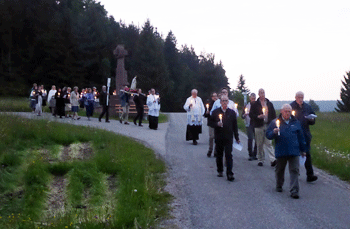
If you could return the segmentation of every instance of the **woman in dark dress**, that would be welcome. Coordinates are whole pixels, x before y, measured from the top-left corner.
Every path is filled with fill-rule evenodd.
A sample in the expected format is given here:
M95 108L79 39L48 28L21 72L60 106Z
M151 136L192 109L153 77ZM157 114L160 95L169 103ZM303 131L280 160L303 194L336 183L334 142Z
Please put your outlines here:
M58 88L58 89L55 95L56 103L56 115L60 116L60 118L64 117L65 115L65 102L63 97L64 95L62 91L61 92L61 88Z

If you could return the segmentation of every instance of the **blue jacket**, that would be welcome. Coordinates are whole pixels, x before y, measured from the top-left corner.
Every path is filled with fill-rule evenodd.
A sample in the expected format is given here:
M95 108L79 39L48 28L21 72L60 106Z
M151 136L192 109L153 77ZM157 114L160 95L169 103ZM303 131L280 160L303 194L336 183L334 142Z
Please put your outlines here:
M288 124L283 120L281 114L278 118L280 121L280 135L273 133L273 129L277 128L276 123L277 118L271 122L266 131L266 137L271 140L275 138L275 158L290 156L299 156L301 152L305 152L306 148L306 145L302 128L300 122L292 115Z
M130 94L124 92L120 92L119 95L121 103L122 108L123 107L127 105L125 104L129 104L129 102Z

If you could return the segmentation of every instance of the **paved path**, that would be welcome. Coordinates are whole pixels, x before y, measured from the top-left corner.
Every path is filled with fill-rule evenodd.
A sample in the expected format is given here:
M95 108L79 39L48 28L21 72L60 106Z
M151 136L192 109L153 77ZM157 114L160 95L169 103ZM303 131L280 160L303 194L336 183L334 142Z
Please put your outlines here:
M248 156L246 148L241 152L233 151L233 170L236 178L234 182L228 182L225 177L217 178L215 159L206 157L208 146L208 129L203 125L203 133L200 137L199 144L195 146L185 141L186 119L186 113L169 113L169 123L160 124L157 131L151 130L146 126L138 127L133 124L127 126L116 121L112 120L110 124L100 123L95 118L88 122L85 117L78 121L73 121L66 119L56 119L47 115L43 117L71 124L91 126L108 130L138 139L154 149L165 160L169 167L169 172L167 190L176 197L172 204L172 213L175 218L162 222L162 226L166 228L285 228L350 228L350 186L337 178L317 169L315 170L320 179L312 184L306 182L305 168L301 168L300 185L300 194L301 198L297 200L290 198L288 190L289 182L289 176L286 172L286 180L283 193L278 193L274 191L275 184L274 169L267 164L259 168L256 161L251 162L247 160ZM28 113L17 113L34 119L41 118ZM247 140L245 135L241 133L240 138L245 147Z

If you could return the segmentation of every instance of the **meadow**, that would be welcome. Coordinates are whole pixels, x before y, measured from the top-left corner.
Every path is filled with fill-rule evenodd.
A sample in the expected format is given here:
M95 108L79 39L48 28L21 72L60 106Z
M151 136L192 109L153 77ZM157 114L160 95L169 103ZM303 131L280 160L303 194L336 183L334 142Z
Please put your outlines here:
M43 120L30 120L15 116L0 114L0 228L133 228L142 228L151 227L161 218L166 216L168 211L167 205L171 198L169 194L163 190L165 184L164 177L166 170L164 162L157 157L152 150L128 138L105 131L86 127L79 127Z

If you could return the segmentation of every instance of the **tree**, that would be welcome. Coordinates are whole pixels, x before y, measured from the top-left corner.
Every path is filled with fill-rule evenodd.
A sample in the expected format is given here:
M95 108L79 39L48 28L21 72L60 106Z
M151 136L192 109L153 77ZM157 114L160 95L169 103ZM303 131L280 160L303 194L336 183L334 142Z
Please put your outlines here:
M250 93L250 89L249 91L248 87L245 86L245 80L243 75L241 74L239 78L238 84L237 87L237 91L238 89L241 93L245 93L244 92L248 94Z
M318 105L316 104L314 100L310 99L309 104L314 112L316 112L320 111L320 109Z
M348 76L344 76L344 81L342 81L343 86L341 89L341 91L340 96L342 101L337 100L337 106L339 107L334 109L338 112L350 112L350 71L346 73L347 75Z

